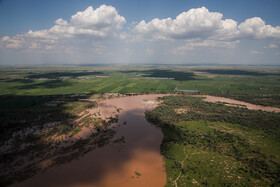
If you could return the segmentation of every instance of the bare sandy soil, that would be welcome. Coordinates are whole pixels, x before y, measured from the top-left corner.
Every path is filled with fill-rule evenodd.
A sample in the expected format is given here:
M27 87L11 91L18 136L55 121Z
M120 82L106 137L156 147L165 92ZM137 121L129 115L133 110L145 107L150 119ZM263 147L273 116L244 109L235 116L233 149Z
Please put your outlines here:
M280 108L272 107L257 105L245 102L232 99L220 97L213 96L207 95L195 95L198 97L205 97L207 98L203 99L204 101L216 103L217 102L224 102L229 104L226 104L230 106L241 107L245 107L252 110L259 110L271 112L280 112Z
M122 187L141 186L164 186L166 182L166 174L163 165L163 157L160 153L160 145L163 138L163 135L160 129L148 123L145 118L144 112L157 106L158 102L154 101L157 97L164 96L159 94L144 95L125 97L103 100L98 103L99 106L97 110L101 111L92 111L92 115L99 113L101 118L109 116L118 109L121 108L117 128L117 132L111 143L105 146L89 152L80 159L58 167L49 170L43 173L37 175L13 186L43 187L48 186L57 187L55 186L65 187L87 187L91 186L104 187L118 186Z

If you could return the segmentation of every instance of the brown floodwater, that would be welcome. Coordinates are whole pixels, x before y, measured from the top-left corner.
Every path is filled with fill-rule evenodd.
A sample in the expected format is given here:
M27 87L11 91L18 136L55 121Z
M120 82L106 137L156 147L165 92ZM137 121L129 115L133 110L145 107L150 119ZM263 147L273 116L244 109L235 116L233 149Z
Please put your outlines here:
M17 187L21 186L34 187L88 187L92 186L109 187L114 186L123 187L152 186L150 187L164 186L166 182L166 173L163 166L163 157L160 153L160 145L163 138L163 134L159 128L148 123L144 116L144 111L154 108L157 104L154 99L164 95L156 94L144 95L125 97L110 99L99 102L100 106L107 107L108 111L113 108L120 108L122 109L119 115L119 124L124 124L119 126L118 130L113 140L124 137L124 142L112 143L100 148L98 148L88 153L81 158L73 161L67 164L50 169L43 173L38 174L22 182L11 185Z

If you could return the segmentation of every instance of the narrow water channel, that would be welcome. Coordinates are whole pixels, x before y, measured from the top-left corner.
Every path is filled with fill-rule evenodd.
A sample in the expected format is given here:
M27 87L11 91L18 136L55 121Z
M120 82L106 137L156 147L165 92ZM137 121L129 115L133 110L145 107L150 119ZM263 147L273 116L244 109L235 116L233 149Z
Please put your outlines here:
M150 186L155 187L160 186L164 186L166 182L166 174L163 165L163 158L160 153L160 146L163 136L161 130L147 122L144 116L144 112L149 109L155 107L154 99L163 95L154 94L152 95L144 95L116 98L102 101L102 105L112 105L122 109L119 116L119 124L121 124L113 140L119 139L123 137L124 141L116 143L111 143L103 147L94 150L88 153L81 158L59 167L53 168L43 173L37 175L20 183L16 183L14 186L43 187L65 187L87 187L92 186L109 187L113 186L124 187Z

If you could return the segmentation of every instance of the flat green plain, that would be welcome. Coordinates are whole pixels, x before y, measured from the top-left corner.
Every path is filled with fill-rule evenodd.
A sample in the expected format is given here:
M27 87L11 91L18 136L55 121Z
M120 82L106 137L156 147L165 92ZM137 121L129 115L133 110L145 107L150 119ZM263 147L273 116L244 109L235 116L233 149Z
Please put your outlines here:
M247 95L252 94L279 94L280 90L280 77L279 79L280 67L275 67L212 67L166 66L109 66L101 67L91 66L87 67L83 66L46 66L43 70L41 66L12 67L1 67L0 72L0 82L1 86L0 95L54 95L88 93L173 93L179 90L195 90L207 94L243 94Z

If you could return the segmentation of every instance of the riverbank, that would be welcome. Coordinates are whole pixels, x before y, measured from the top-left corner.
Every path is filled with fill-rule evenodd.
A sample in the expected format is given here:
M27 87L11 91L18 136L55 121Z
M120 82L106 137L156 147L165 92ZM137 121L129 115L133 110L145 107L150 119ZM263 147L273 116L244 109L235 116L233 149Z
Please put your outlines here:
M247 108L251 110L260 110L270 112L280 112L280 108L275 107L265 106L253 104L246 102L233 99L208 95L196 95L194 96L201 97L205 97L204 101L215 103L225 103L225 105L239 107Z

